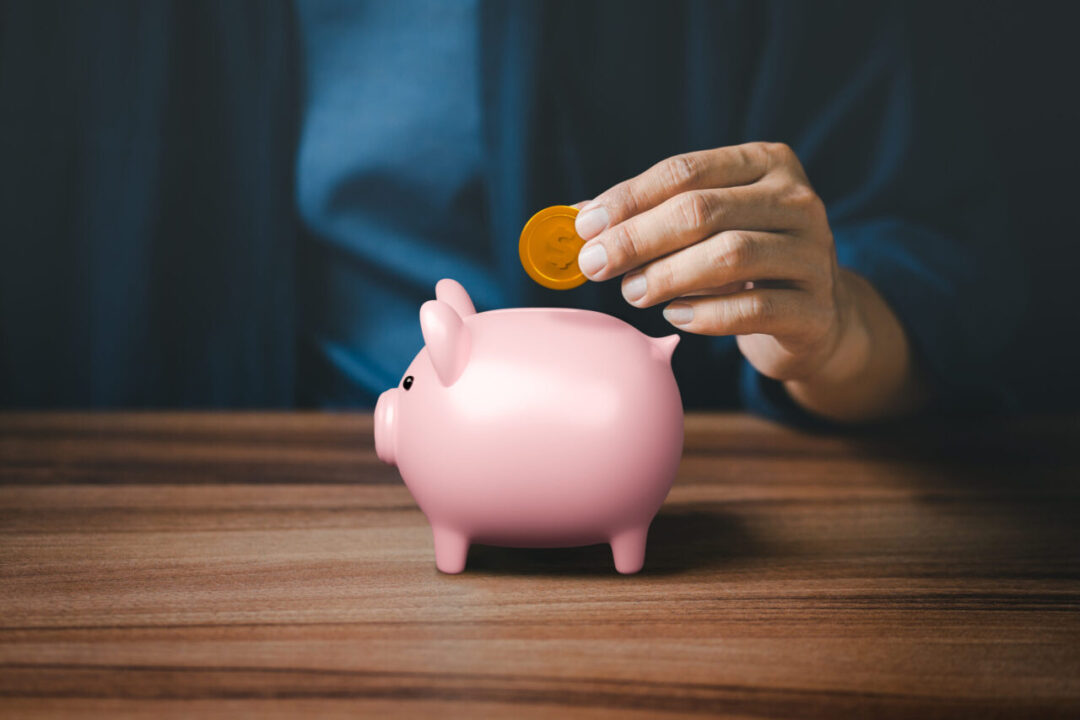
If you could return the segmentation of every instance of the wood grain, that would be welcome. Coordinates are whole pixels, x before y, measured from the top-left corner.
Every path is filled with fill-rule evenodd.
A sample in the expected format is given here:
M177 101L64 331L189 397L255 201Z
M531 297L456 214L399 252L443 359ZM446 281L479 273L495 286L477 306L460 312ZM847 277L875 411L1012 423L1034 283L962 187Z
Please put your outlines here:
M544 551L474 547L465 574L445 577L434 569L429 528L394 471L373 456L370 417L356 414L125 413L121 414L0 414L0 716L60 716L595 717L1079 717L1080 697L1080 420L1068 417L894 428L844 435L805 434L741 415L690 415L680 478L652 529L645 572L628 578L615 574L607 547Z

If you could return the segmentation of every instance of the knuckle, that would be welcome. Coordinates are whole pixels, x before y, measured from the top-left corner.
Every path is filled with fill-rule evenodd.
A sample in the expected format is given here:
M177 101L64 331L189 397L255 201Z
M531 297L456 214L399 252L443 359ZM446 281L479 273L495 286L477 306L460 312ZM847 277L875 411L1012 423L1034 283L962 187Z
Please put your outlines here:
M676 286L676 279L675 270L671 262L661 261L653 263L646 271L647 285L648 290L647 295L650 299L670 297Z
M663 181L669 189L676 189L691 186L700 178L702 173L701 160L695 154L682 154L674 156L662 161L660 168Z
M758 299L754 296L731 302L728 306L725 323L731 330L740 334L748 334L750 328L755 324L756 318L756 304Z
M735 268L745 266L751 262L755 248L751 239L746 233L735 231L728 231L719 236L717 242L709 243L709 262L711 267L718 268Z
M794 150L787 144L783 142L770 142L765 144L767 153L779 164L786 164L793 160L796 156Z
M744 165L751 165L763 167L769 167L771 163L771 154L769 151L769 143L759 142L754 142L739 146L740 160Z
M759 323L768 321L774 318L776 310L775 305L769 294L763 293L754 293L748 297L748 302L746 303L747 321Z
M625 183L621 183L612 187L601 196L594 201L602 204L608 211L612 215L611 219L616 220L630 210L628 207L629 197L625 187Z
M689 191L677 197L675 209L681 228L699 228L709 224L715 210L713 201L710 195L701 191Z
M641 206L638 192L632 182L627 181L614 186L610 191L610 201L605 204L612 208L614 216L611 220L618 222L620 218L625 218L638 214Z
M612 228L609 240L609 251L613 251L614 259L618 265L624 266L632 262L641 255L641 245L640 240L632 222L624 222Z
M820 197L809 184L802 182L794 182L789 185L786 194L786 200L789 205L803 212L816 218L823 215L825 211L824 203Z
M816 193L807 184L796 181L787 184L784 195L787 202L792 205L800 207L807 207L813 203L816 198Z

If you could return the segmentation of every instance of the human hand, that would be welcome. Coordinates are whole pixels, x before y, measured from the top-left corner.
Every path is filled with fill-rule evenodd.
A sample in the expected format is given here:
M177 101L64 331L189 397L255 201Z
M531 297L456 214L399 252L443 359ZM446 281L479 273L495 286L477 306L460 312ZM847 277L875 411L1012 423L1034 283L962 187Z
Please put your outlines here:
M642 308L673 300L664 310L665 318L680 329L705 335L737 335L740 349L760 372L780 380L812 375L829 357L838 344L847 317L846 298L823 202L813 190L795 153L784 144L753 143L674 156L599 195L580 212L575 227L586 242L579 254L579 264L586 276L599 282L622 274L622 293L629 303Z
M784 144L752 143L674 156L584 203L575 225L585 242L577 261L588 279L600 282L622 274L622 292L628 303L641 308L671 301L663 311L666 319L681 330L708 335L736 335L739 349L761 374L783 381L790 395L809 409L839 419L865 419L909 410L912 401L898 394L913 381L906 337L894 314L867 281L839 267L824 203L814 191L796 154Z

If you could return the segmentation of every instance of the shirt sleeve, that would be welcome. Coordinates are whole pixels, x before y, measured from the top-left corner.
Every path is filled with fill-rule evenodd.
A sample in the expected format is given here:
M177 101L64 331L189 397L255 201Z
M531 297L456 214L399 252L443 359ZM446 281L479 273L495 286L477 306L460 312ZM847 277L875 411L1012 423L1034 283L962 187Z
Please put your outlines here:
M1006 408L1015 403L1008 388L998 381L999 359L1019 321L1025 294L1024 282L1005 236L1000 176L963 78L962 47L937 47L911 29L919 26L908 7L898 5L887 12L844 4L844 27L861 29L850 40L824 49L810 38L829 37L827 23L837 22L841 8L830 11L789 5L771 15L769 48L783 48L782 58L762 61L771 70L767 83L757 83L751 93L748 139L779 139L792 145L828 210L840 264L867 278L893 309L906 331L918 366L933 391L932 411L947 413ZM788 422L813 422L812 418L789 399L780 384L760 375L747 363L741 375L741 395L749 409Z

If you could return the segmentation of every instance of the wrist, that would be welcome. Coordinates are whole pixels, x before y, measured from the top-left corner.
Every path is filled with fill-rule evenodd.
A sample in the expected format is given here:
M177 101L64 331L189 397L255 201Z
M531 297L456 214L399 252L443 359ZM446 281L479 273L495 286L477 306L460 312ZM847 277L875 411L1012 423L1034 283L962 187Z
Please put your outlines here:
M791 398L806 410L839 422L860 422L884 419L913 412L925 402L926 394L916 377L906 334L892 310L867 280L853 272L842 269L838 275L837 288L838 332L832 349L815 372L808 376L786 381L783 386Z
M807 376L791 380L792 384L833 385L845 384L860 376L870 361L871 351L871 335L862 304L859 300L861 293L860 282L866 282L853 273L841 268L838 274L836 285L836 332L828 351L815 371Z

